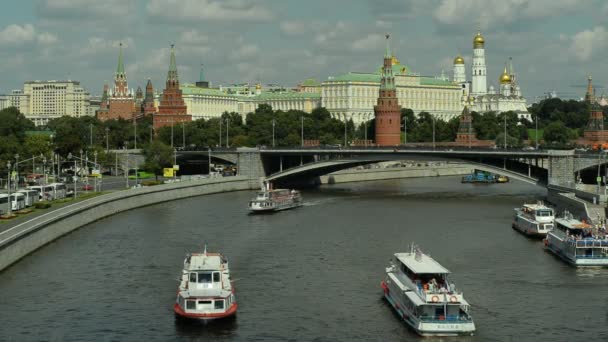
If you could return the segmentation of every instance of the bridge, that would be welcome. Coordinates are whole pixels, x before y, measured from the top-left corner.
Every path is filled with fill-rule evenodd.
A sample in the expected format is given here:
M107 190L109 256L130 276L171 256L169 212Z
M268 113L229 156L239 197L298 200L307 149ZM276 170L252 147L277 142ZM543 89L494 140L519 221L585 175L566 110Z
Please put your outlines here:
M319 176L340 170L378 162L398 160L443 161L449 160L471 163L478 169L501 174L529 183L547 185L551 184L573 188L577 178L582 174L594 184L598 165L607 165L605 153L568 150L475 149L463 148L415 148L398 146L387 148L372 147L326 148L251 148L192 150L177 151L178 159L199 158L219 160L236 164L240 174L249 177L252 182L258 182L262 179L280 184L313 184Z

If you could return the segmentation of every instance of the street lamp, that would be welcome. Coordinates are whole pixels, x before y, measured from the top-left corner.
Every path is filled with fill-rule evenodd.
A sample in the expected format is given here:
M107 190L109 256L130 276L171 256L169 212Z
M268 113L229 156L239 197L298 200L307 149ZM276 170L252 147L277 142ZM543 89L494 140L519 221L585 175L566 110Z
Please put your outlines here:
M11 182L10 184L11 178L11 166L12 166L10 161L7 162L8 174L8 216L11 217L12 215L12 210L11 191Z
M152 143L153 137L153 125L151 125L149 126L150 132L150 144Z
M222 122L223 120L221 116L220 115L219 122L219 146L221 149L222 145Z
M14 155L14 156L16 160L15 165L14 165L16 173L15 187L17 190L19 183L19 172L18 168L19 160L19 155L18 153Z
M226 148L229 148L229 124L230 122L229 117L226 117Z
M303 131L304 116L302 112L301 119L301 147L304 147L304 135L303 137L304 129Z
M94 164L97 171L94 176L94 184L95 190L93 191L98 191L97 186L97 176L101 170L100 169L97 164L97 157L98 153L96 150L94 153Z
M367 146L367 125L368 117L366 114L364 117L364 142L366 148Z
M185 151L186 142L185 131L185 124L186 123L182 122L182 147Z
M48 184L48 179L46 171L46 165L47 161L46 157L45 157L41 154L42 159L43 163L43 172L45 179L45 185Z
M273 115L272 122L272 146L274 149L275 145L275 129L276 121Z
M407 115L404 115L404 145L408 144L407 143Z
M135 120L133 121L134 125L134 149L137 149L137 121Z
M89 189L88 191L89 180L88 173L89 175L88 168L88 155L85 159L85 169L86 169L85 173L86 183L85 192L88 193Z
M90 133L89 131L90 135L90 145L88 146L92 147L93 143L93 125L94 124L90 123Z
M506 118L506 113L503 113L504 123L504 148L506 151L507 147L507 135Z
M535 147L537 151L538 149L538 114L535 114Z
M75 156L71 155L73 154L71 153L68 154L68 159L74 159L74 170L73 181L74 185L73 194L74 199L78 198L77 197L77 171L76 173L77 168L77 164Z
M434 150L436 146L435 141L435 119L434 115L431 115L432 119L432 134L433 144L433 148Z
M129 160L128 145L128 141L123 142L125 143L126 161L124 169L125 173L126 184L126 188L130 187L129 186L129 181L128 177L129 169Z
M346 149L347 143L347 117L345 113L344 118L344 146Z
M106 154L109 150L109 129L110 131L109 127L107 127L105 128L106 136Z
M171 147L175 146L174 145L173 143L174 139L174 133L173 120L171 120Z

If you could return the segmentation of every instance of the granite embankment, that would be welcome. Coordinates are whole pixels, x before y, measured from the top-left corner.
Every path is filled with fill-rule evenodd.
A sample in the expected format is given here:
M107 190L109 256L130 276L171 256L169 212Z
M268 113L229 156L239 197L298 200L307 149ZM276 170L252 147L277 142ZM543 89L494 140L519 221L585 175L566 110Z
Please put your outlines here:
M30 253L64 235L92 222L117 213L153 204L190 197L223 192L246 190L251 188L249 178L236 176L223 178L210 178L186 181L114 192L106 194L72 204L33 218L6 229L0 232L0 271L4 269Z

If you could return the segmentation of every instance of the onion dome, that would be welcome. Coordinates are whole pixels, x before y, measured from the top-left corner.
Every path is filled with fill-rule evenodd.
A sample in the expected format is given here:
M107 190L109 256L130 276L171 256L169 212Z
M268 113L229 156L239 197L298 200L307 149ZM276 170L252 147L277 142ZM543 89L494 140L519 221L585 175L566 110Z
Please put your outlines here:
M479 31L478 31L474 38L473 42L474 44L474 48L483 48L485 43L485 39L484 38Z
M452 62L456 65L457 64L465 64L464 58L459 55L454 59L454 62Z
M262 87L260 83L256 84L256 88L255 86L256 90L260 90Z
M500 84L506 84L511 83L511 78L509 74L507 73L507 69L505 65L505 68L502 74L499 79Z

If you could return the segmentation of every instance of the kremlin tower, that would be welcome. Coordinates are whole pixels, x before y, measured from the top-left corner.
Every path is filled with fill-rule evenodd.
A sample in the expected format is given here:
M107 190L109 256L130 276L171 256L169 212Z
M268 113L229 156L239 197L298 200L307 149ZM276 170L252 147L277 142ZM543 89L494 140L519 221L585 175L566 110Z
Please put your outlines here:
M389 43L389 35L386 35L387 42L382 71L379 94L377 104L374 108L375 116L375 130L376 144L379 146L394 146L400 144L401 118L401 108L398 103L392 65L393 58L390 52Z
M583 137L577 140L577 145L594 146L604 145L608 143L608 131L604 129L604 117L602 109L595 98L591 75L589 76L587 90L584 101L588 103L590 112L589 120L585 129Z
M142 111L144 115L145 116L154 114L156 112L156 108L154 102L154 91L152 83L149 77L146 86L145 95L142 106Z
M170 63L167 75L166 86L161 96L157 114L156 112L153 117L153 125L155 130L165 126L172 126L177 123L182 122L190 122L192 119L191 115L187 115L187 108L182 97L182 93L179 84L178 74L175 57L174 46L171 45Z

